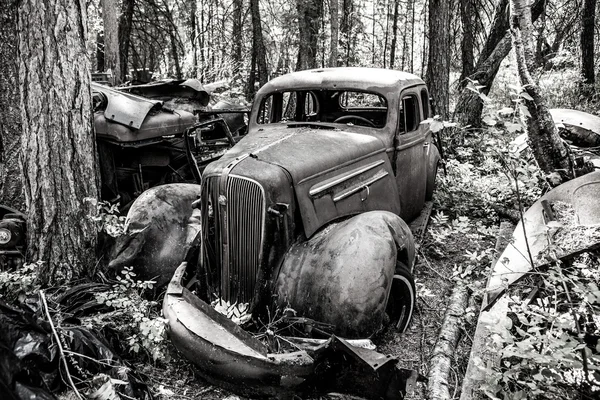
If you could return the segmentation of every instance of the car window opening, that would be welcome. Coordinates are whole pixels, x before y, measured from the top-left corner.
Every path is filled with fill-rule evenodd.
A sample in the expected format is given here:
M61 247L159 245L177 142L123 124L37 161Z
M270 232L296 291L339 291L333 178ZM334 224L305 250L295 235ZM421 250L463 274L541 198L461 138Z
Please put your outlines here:
M417 95L410 95L404 96L400 105L399 116L399 132L403 133L415 131L418 127L421 120L420 115L419 101Z
M300 90L272 93L264 98L259 109L257 121L260 124L283 123L334 123L379 128L383 128L387 121L388 108L386 99L380 95L375 93L355 91L325 91ZM290 124L290 126L298 126L304 124Z

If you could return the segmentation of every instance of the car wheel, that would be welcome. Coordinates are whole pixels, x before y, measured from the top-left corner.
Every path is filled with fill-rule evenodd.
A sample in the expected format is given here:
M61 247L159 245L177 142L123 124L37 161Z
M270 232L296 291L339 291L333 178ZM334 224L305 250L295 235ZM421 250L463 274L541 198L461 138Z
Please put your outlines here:
M401 333L405 332L411 320L416 302L416 291L414 279L408 267L403 262L397 261L396 270L394 276L386 310L390 319L390 323L394 329Z

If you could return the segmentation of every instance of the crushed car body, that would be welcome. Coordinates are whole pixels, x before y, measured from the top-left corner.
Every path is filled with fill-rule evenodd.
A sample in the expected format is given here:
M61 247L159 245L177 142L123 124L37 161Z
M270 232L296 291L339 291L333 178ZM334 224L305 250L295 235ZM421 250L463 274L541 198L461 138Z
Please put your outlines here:
M242 391L247 381L254 382L262 394L271 394L268 388L330 390L317 383L321 363L331 363L342 350L354 354L360 367L371 368L372 373L366 381L356 380L336 389L372 398L401 398L411 374L397 372L394 358L345 345L345 338L370 338L386 325L403 332L410 322L416 297L412 271L415 257L414 240L406 222L416 218L432 194L440 155L429 128L429 96L423 80L411 74L388 70L353 68L337 68L296 72L273 80L258 90L250 115L248 134L218 160L204 168L199 206L201 230L170 283L162 306L174 345L212 382L232 382L230 389ZM332 340L317 352L308 351L290 338L290 330L300 335ZM211 308L211 304L237 310L239 326ZM350 364L333 368L331 372L353 376ZM332 342L341 343L325 360ZM285 320L285 330L276 324ZM379 369L385 364L388 372Z
M118 203L125 212L139 195L150 188L170 183L199 183L201 173L207 164L217 159L245 134L245 108L221 101L212 107L208 105L208 92L202 90L194 80L189 80L183 85L142 85L145 87L128 86L127 91L92 83L92 103L101 183L101 198L112 203ZM21 237L24 243L0 239L0 255L5 262L0 262L0 269L21 263L24 257L25 225L13 220L24 220L24 214L13 212L0 212L0 223L9 227L12 238ZM193 108L193 112L166 107L164 100L169 96L183 96L186 101L199 99L202 108ZM146 93L155 97L142 97L128 92ZM180 102L169 105L185 105ZM154 90L149 92L146 86Z

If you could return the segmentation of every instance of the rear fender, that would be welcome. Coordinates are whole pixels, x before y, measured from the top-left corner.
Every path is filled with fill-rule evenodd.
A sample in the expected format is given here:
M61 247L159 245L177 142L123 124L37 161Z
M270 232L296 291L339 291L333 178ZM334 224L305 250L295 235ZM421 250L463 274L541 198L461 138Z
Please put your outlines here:
M335 333L347 337L367 337L377 332L381 327L396 266L396 262L399 258L412 265L415 253L413 237L406 223L397 215L384 211L372 211L355 216L342 222L330 224L308 240L294 244L285 256L275 284L279 307L291 307L300 315L317 321L335 325Z

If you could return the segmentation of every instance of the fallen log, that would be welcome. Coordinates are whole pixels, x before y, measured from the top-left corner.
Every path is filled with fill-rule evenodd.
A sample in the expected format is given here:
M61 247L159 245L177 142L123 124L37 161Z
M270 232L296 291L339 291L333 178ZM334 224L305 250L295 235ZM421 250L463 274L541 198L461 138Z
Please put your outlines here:
M434 348L430 362L430 368L428 378L428 398L431 400L444 400L451 399L450 391L448 383L448 378L455 349L461 337L461 330L465 313L469 298L469 292L467 286L462 283L458 283L453 289L437 342Z

